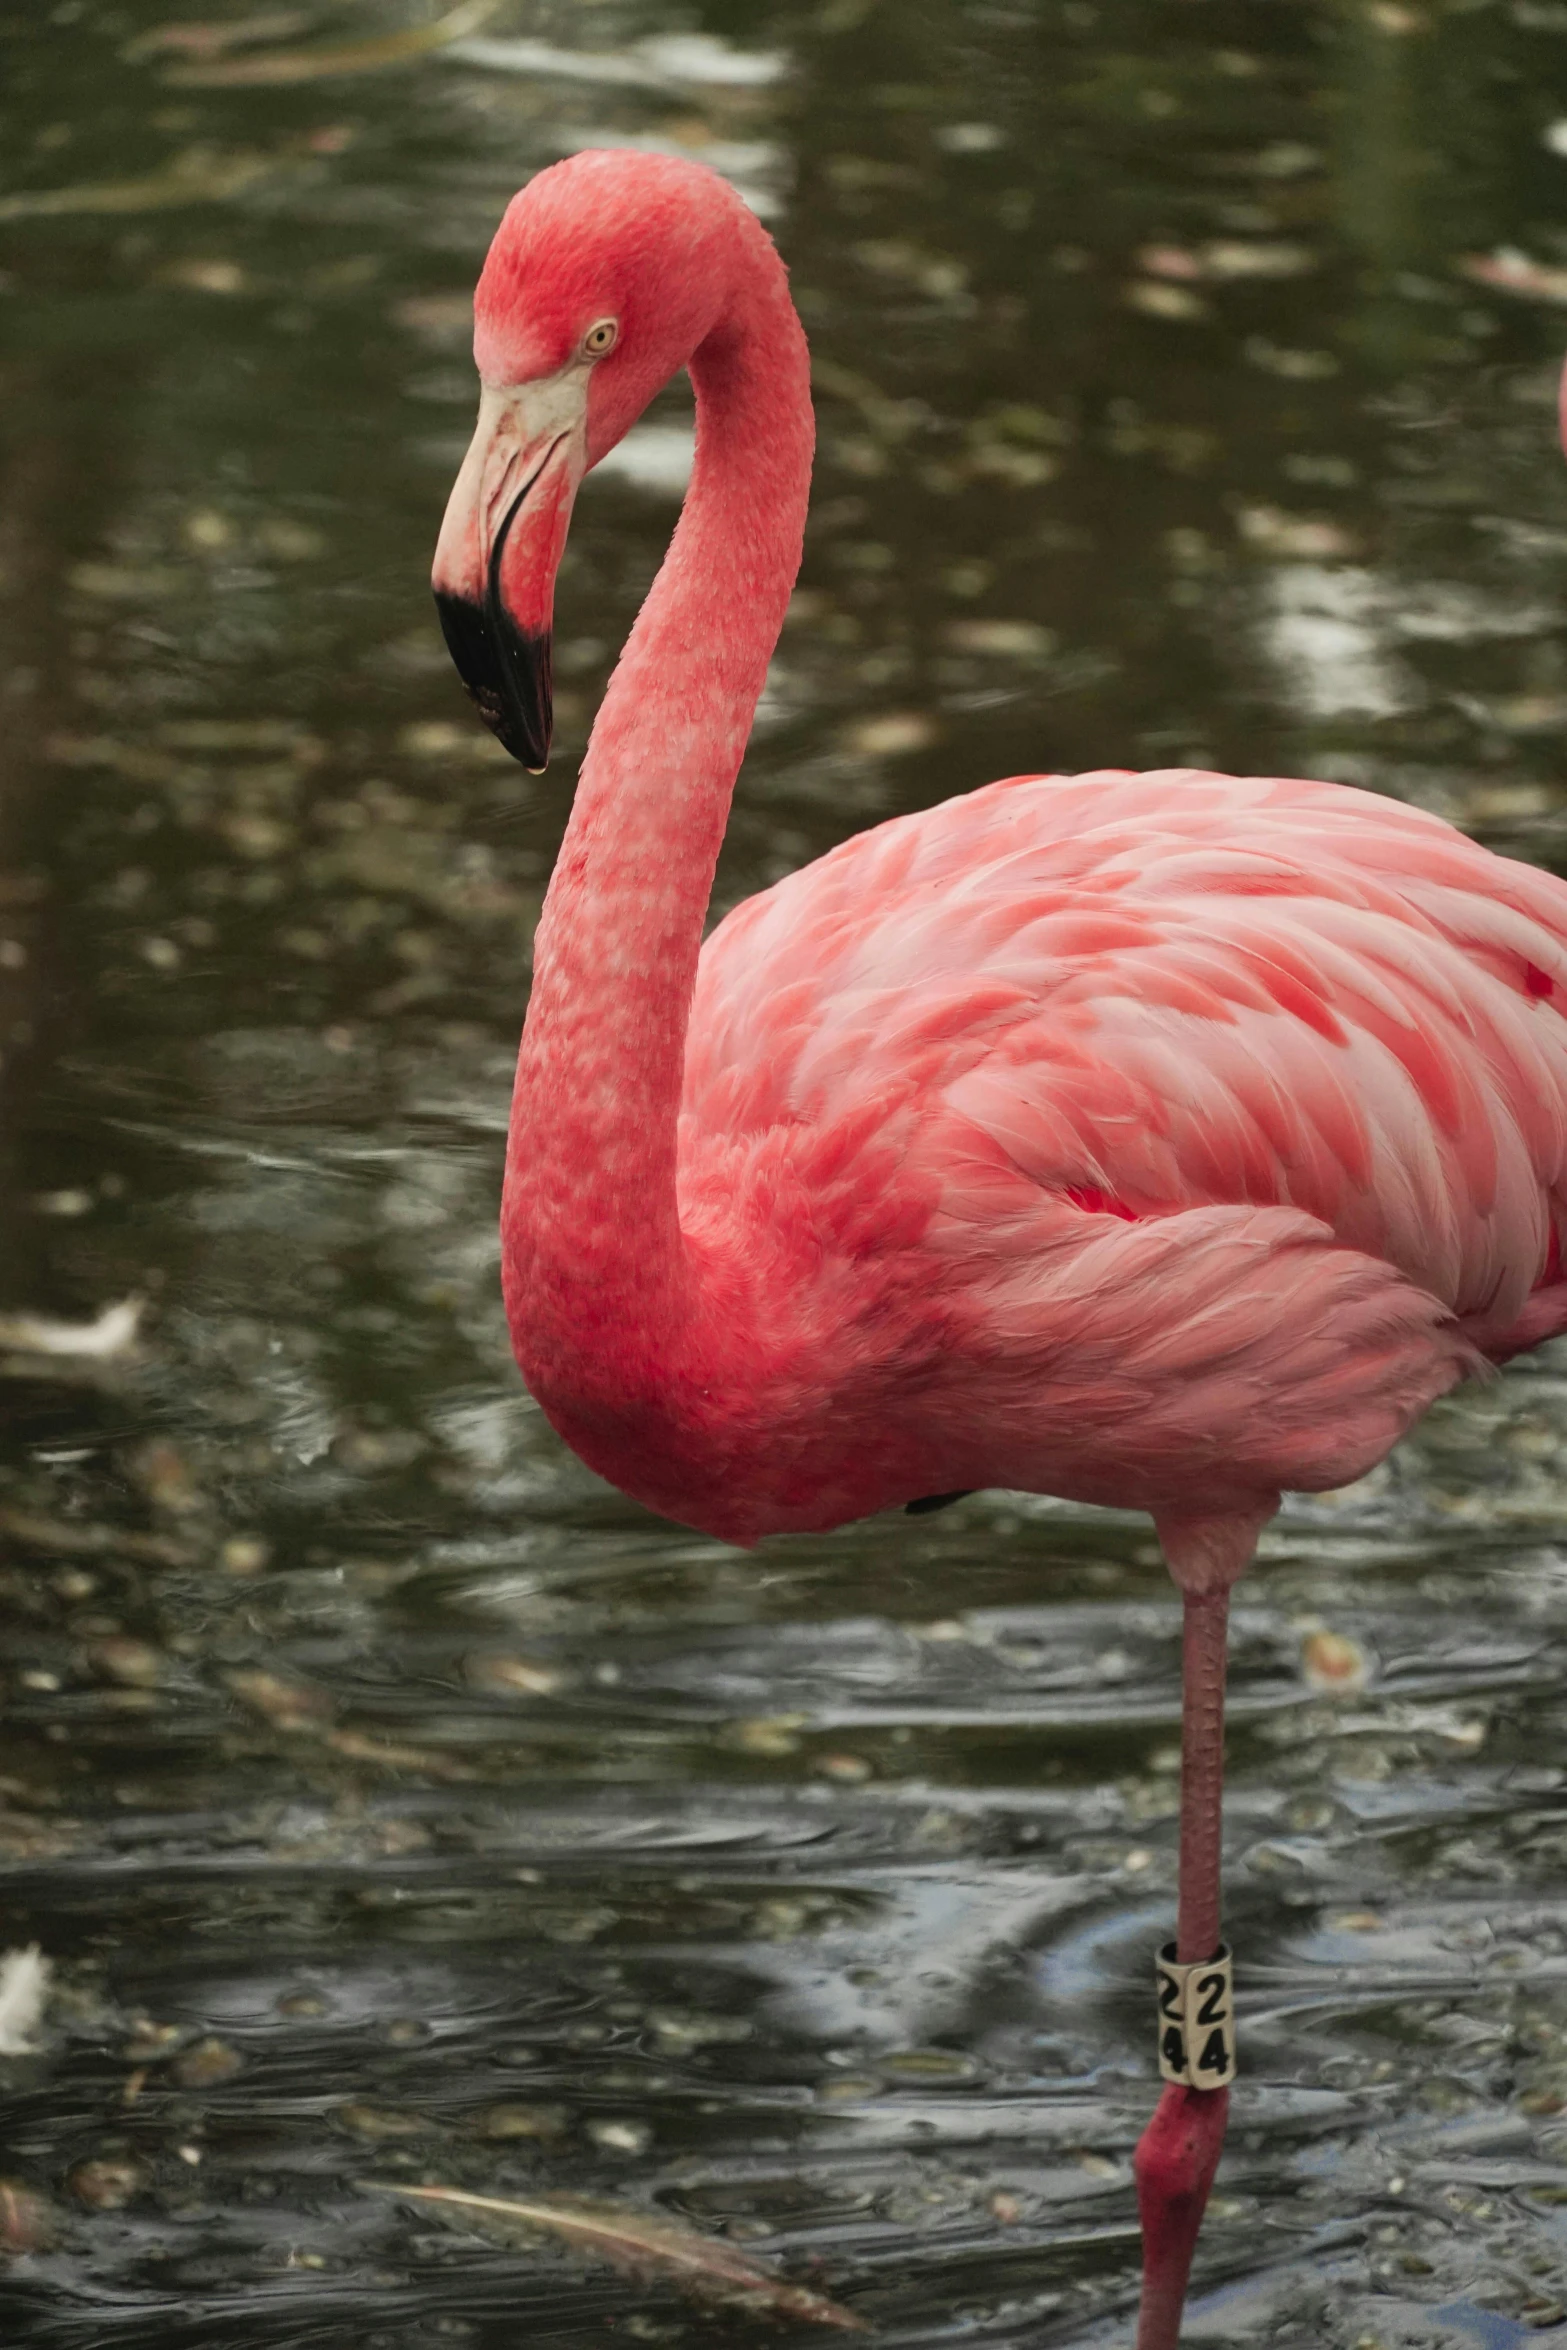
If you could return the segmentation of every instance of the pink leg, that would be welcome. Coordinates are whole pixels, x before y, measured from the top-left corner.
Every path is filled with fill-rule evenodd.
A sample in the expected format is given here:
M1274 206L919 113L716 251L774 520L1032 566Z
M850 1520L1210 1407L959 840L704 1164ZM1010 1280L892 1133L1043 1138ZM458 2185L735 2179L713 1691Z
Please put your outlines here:
M1220 2156L1228 2118L1229 2089L1206 2091L1167 2083L1154 2114L1139 2143L1134 2161L1144 2245L1144 2274L1136 2350L1177 2350L1189 2274L1200 2226Z
M1182 1761L1177 1958L1194 1964L1212 1957L1219 1949L1225 1676L1229 1589L1252 1555L1256 1535L1276 1504L1255 1513L1221 1520L1158 1520L1161 1545L1184 1599ZM1228 2089L1207 2091L1168 2084L1133 2159L1144 2241L1144 2276L1136 2350L1178 2350L1181 2317L1194 2250L1224 2140L1229 2104Z

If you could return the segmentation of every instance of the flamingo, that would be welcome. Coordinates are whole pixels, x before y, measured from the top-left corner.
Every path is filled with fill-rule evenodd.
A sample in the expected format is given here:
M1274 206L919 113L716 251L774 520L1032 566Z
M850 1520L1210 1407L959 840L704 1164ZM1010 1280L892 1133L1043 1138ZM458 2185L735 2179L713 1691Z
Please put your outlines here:
M1338 784L1181 771L1014 776L859 834L702 931L734 783L800 560L814 441L806 343L772 240L724 180L687 160L600 149L543 170L507 208L476 289L479 422L442 522L432 577L448 647L484 721L535 772L549 753L552 592L577 486L682 366L696 389L696 459L681 519L600 707L543 911L512 1109L501 1212L505 1303L520 1370L554 1428L590 1466L657 1512L740 1546L998 1486L1148 1511L1183 1603L1183 1721L1176 1940L1163 2000L1179 2019L1193 1971L1220 1953L1221 1796L1228 1596L1286 1489L1331 1490L1364 1475L1450 1386L1567 1327L1560 1235L1567 1206L1567 885L1480 847L1431 814ZM1138 2350L1172 2350L1230 2102L1223 2045L1205 2082L1181 2040L1134 2163L1145 2245Z

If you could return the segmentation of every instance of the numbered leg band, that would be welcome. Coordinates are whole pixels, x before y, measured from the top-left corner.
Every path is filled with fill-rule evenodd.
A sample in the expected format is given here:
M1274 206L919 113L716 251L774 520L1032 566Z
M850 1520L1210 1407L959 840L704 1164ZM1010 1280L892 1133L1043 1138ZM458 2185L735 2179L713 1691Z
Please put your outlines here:
M1156 1967L1160 2072L1165 2081L1210 2090L1230 2085L1236 2074L1232 1953L1226 1944L1205 1963L1179 1963L1174 1941L1159 1951Z

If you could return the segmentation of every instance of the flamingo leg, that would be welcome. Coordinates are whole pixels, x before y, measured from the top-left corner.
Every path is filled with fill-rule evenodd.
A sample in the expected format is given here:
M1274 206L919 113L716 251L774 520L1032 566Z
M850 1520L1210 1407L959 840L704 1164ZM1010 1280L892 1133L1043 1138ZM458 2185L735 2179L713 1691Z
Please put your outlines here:
M1203 2089L1168 2084L1133 2158L1144 2243L1144 2275L1136 2350L1177 2350L1191 2261L1226 2132L1229 2088ZM1214 1588L1186 1589L1184 1603L1182 1756L1177 1959L1200 1964L1219 1949L1225 1680L1229 1589L1225 1581Z

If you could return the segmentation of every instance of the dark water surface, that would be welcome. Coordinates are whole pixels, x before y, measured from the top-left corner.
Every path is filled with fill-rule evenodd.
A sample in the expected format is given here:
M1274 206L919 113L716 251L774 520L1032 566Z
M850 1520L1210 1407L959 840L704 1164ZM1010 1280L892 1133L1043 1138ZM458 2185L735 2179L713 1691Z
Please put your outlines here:
M461 39L399 55L445 0L219 0L204 35L165 23L178 0L0 0L0 1036L5 1040L0 1303L0 1945L38 1938L60 1973L42 2055L0 2062L0 2171L51 2203L53 2239L0 2274L0 2339L50 2350L720 2342L782 2338L764 2319L510 2227L484 2234L362 2188L365 2178L592 2197L675 2222L849 2304L888 2345L1124 2343L1137 2259L1128 2156L1153 2097L1148 1957L1172 1910L1178 1613L1143 1522L999 1496L742 1555L649 1519L576 1466L518 1388L497 1297L494 1205L530 933L595 697L670 530L689 411L673 393L583 496L560 594L561 758L533 784L480 734L445 663L425 585L437 521L472 418L466 295L502 204L529 171L578 146L632 140L710 159L766 213L790 261L817 358L823 449L803 586L759 723L719 881L726 904L874 819L1021 768L1200 762L1369 782L1548 865L1567 859L1567 473L1553 445L1554 366L1567 334L1567 7L1558 0L711 0L502 0ZM1242 1963L1246 2072L1204 2251L1192 2343L1495 2350L1567 2323L1567 1350L1453 1402L1363 1487L1289 1510L1241 1596L1235 1638L1230 1913Z

